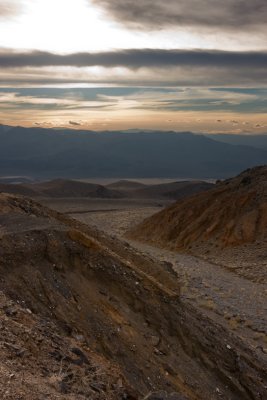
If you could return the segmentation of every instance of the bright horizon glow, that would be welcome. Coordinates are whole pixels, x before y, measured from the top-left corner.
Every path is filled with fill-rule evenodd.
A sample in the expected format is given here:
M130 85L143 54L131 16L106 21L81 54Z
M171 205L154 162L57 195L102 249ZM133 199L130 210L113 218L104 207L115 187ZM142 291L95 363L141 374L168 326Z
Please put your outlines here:
M37 126L47 127L97 130L121 130L137 128L147 129L202 132L213 133L249 133L254 132L260 134L267 131L267 114L263 112L247 113L232 110L231 112L223 110L226 106L239 108L260 101L265 98L265 90L261 95L252 93L239 93L231 90L224 92L202 88L179 88L175 91L167 92L161 88L152 91L133 88L111 88L101 89L97 88L92 90L72 89L68 90L46 89L45 93L37 89L23 89L0 91L0 120L3 125L21 125L30 127ZM187 106L189 110L181 110L178 105L176 112L167 108L175 105L178 99L181 106ZM12 104L7 117L6 112L6 104ZM202 104L202 110L197 111L193 108ZM209 109L211 103L217 110ZM25 105L30 112L25 112ZM116 93L112 94L115 89Z
M2 120L0 112L1 123L5 125L15 126L20 125L27 127L60 128L101 131L106 130L148 129L167 131L189 131L200 134L203 133L218 134L222 133L241 134L262 134L267 132L267 118L266 114L262 114L247 116L245 123L243 114L210 112L209 113L197 112L176 112L175 115L170 112L155 112L151 111L146 113L139 111L116 111L111 114L104 111L99 111L92 113L86 111L82 111L78 113L65 110L60 112L60 118L56 112L47 113L38 111L33 111L26 119L24 113L16 113L15 118L11 121ZM262 128L256 128L259 120L263 123ZM228 118L235 118L236 124ZM219 118L222 122L218 123L216 118ZM246 130L243 124L246 123Z

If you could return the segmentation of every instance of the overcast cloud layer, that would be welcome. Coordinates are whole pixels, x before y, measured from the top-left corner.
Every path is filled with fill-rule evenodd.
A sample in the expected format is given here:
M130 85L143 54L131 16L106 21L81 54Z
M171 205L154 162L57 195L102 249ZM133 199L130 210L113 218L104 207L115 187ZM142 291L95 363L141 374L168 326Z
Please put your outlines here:
M0 68L8 68L34 66L34 67L51 66L73 66L77 67L96 66L112 67L121 66L129 68L180 66L208 66L220 68L227 66L233 68L254 67L267 68L267 52L236 52L214 51L193 51L150 49L133 50L132 49L119 51L95 53L79 53L63 55L37 51L23 53L0 51Z
M258 132L263 133L267 131L267 67L267 0L62 0L0 0L0 123L43 126L96 128L105 126L110 129L146 128L222 132Z
M170 0L166 1L158 0L92 0L93 3L104 8L109 14L122 24L132 27L146 29L161 29L165 27L174 27L185 26L189 27L220 28L237 30L240 29L258 29L266 27L267 15L267 0Z

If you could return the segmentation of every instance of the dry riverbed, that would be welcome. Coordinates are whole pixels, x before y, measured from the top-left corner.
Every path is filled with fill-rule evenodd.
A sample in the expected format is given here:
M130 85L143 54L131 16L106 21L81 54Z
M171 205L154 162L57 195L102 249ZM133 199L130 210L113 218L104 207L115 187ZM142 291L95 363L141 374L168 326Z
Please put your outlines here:
M252 282L244 277L238 275L221 265L215 264L191 255L172 252L165 249L161 249L145 244L130 240L124 237L125 232L146 218L157 212L162 208L162 204L152 203L141 204L133 203L102 201L97 202L94 200L90 205L72 204L65 205L64 212L68 212L74 218L82 222L97 228L124 241L139 252L157 260L171 263L180 278L182 288L181 290L182 300L191 304L205 312L218 322L243 339L258 352L267 358L267 285L263 283ZM62 204L58 200L56 208L54 203L48 205L62 211Z

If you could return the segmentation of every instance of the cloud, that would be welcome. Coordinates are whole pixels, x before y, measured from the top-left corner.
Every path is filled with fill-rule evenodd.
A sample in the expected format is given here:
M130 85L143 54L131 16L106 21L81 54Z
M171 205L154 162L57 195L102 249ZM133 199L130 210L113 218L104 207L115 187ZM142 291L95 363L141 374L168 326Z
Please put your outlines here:
M267 69L267 52L255 52L251 51L243 52L237 52L209 50L176 50L154 49L130 49L128 50L113 51L93 53L76 53L63 55L39 51L26 52L4 51L0 51L0 68L33 67L63 66L82 67L98 66L109 67L125 67L131 69L136 69L146 67L152 68L157 67L192 66L190 67L213 67L220 68L225 67L238 68L256 68Z
M76 114L77 111L86 110L91 111L122 112L126 110L139 110L167 112L180 111L210 111L245 112L247 115L251 113L257 113L259 102L265 99L266 92L261 90L255 90L251 93L230 91L232 89L222 91L218 89L200 88L178 88L174 89L158 88L142 88L136 89L109 88L65 89L44 89L46 90L24 88L26 89L0 89L0 110L41 110L72 111ZM80 126L80 119L71 119L67 120L69 125ZM234 126L240 122L233 119L228 121ZM223 122L219 118L216 122Z
M1 0L0 7L0 19L11 17L21 12L22 6L21 2L18 0Z
M266 108L266 92L260 90L253 93L239 92L231 91L231 89L222 91L208 88L182 88L168 91L154 88L154 90L141 89L133 93L127 95L121 96L104 95L98 96L99 100L114 102L114 107L116 107L116 100L118 109L122 108L135 109L166 111L217 111L234 112L258 113L260 104L264 103ZM233 120L230 122L235 125L239 121ZM220 119L216 122L222 122Z
M102 99L95 96L90 99L86 99L80 98L78 94L74 97L73 92L65 91L65 96L62 96L62 92L51 89L47 91L46 95L38 93L35 94L26 92L31 90L5 90L0 88L0 110L17 110L21 109L28 110L55 110L60 111L73 110L74 112L77 110L107 110L112 108L117 105L116 101L112 101L108 99ZM69 124L73 125L77 125L79 124L70 119Z
M267 14L267 5L266 0L252 0L254 1L243 0L169 0L165 2L161 0L90 0L89 2L101 7L110 15L122 24L132 28L151 29L157 30L167 27L173 27L177 28L186 26L191 27L218 28L234 30L240 29L246 30L252 27L257 29L266 26Z
M86 87L94 85L104 86L139 87L203 87L234 87L261 88L267 86L267 69L263 67L253 68L243 66L239 68L223 67L218 68L214 67L187 67L186 65L182 67L141 68L137 70L118 67L119 68L87 67L83 68L65 67L54 67L42 68L32 67L0 69L0 87L56 87ZM261 111L266 112L266 103Z
M73 126L80 126L83 124L73 121L69 121L69 124Z
M264 101L266 111L266 90L261 89L201 88L150 88L109 87L79 88L24 88L0 88L0 119L3 124L64 127L76 129L103 129L105 123L109 129L122 129L133 128L137 126L151 129L169 129L190 130L210 132L239 132L249 130L253 132L262 133L266 131L267 123L266 112L259 113L259 104ZM215 120L221 122L215 124Z
M93 85L120 85L132 87L137 86L172 86L176 87L180 86L241 87L265 87L267 83L267 52L249 52L203 51L199 50L193 51L151 49L137 50L132 49L109 52L91 53L77 53L64 55L37 51L24 52L0 50L0 86L9 86L14 87L25 86L30 87L34 85L44 86L48 85L56 87L66 85L80 86ZM266 105L262 104L261 110L266 109Z

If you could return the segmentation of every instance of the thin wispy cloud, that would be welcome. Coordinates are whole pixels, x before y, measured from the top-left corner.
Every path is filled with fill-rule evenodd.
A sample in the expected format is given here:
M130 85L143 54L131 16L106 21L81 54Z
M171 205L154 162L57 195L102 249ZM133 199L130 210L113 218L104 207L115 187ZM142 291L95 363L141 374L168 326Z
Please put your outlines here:
M4 89L0 89L0 108L7 108L12 104L13 108L44 109L58 109L75 110L96 109L109 111L130 109L151 110L157 109L174 111L183 110L191 111L194 110L225 110L242 111L242 108L249 109L251 113L257 111L259 103L266 101L267 95L267 91L263 90L256 90L251 92L241 91L236 91L229 89L222 92L218 89L200 88L153 89L147 88L125 88L124 90L119 88L104 88L100 89L47 89L42 93L37 89L18 89L15 91Z
M90 100L86 99L82 99L78 96L75 98L72 93L65 92L65 97L60 96L60 94L52 96L48 92L46 96L42 96L37 94L35 95L19 92L21 91L12 92L0 91L0 109L6 109L10 108L15 109L28 109L29 111L34 109L38 110L67 110L98 109L111 108L113 105L110 100L103 101L103 99L98 99L96 96Z

